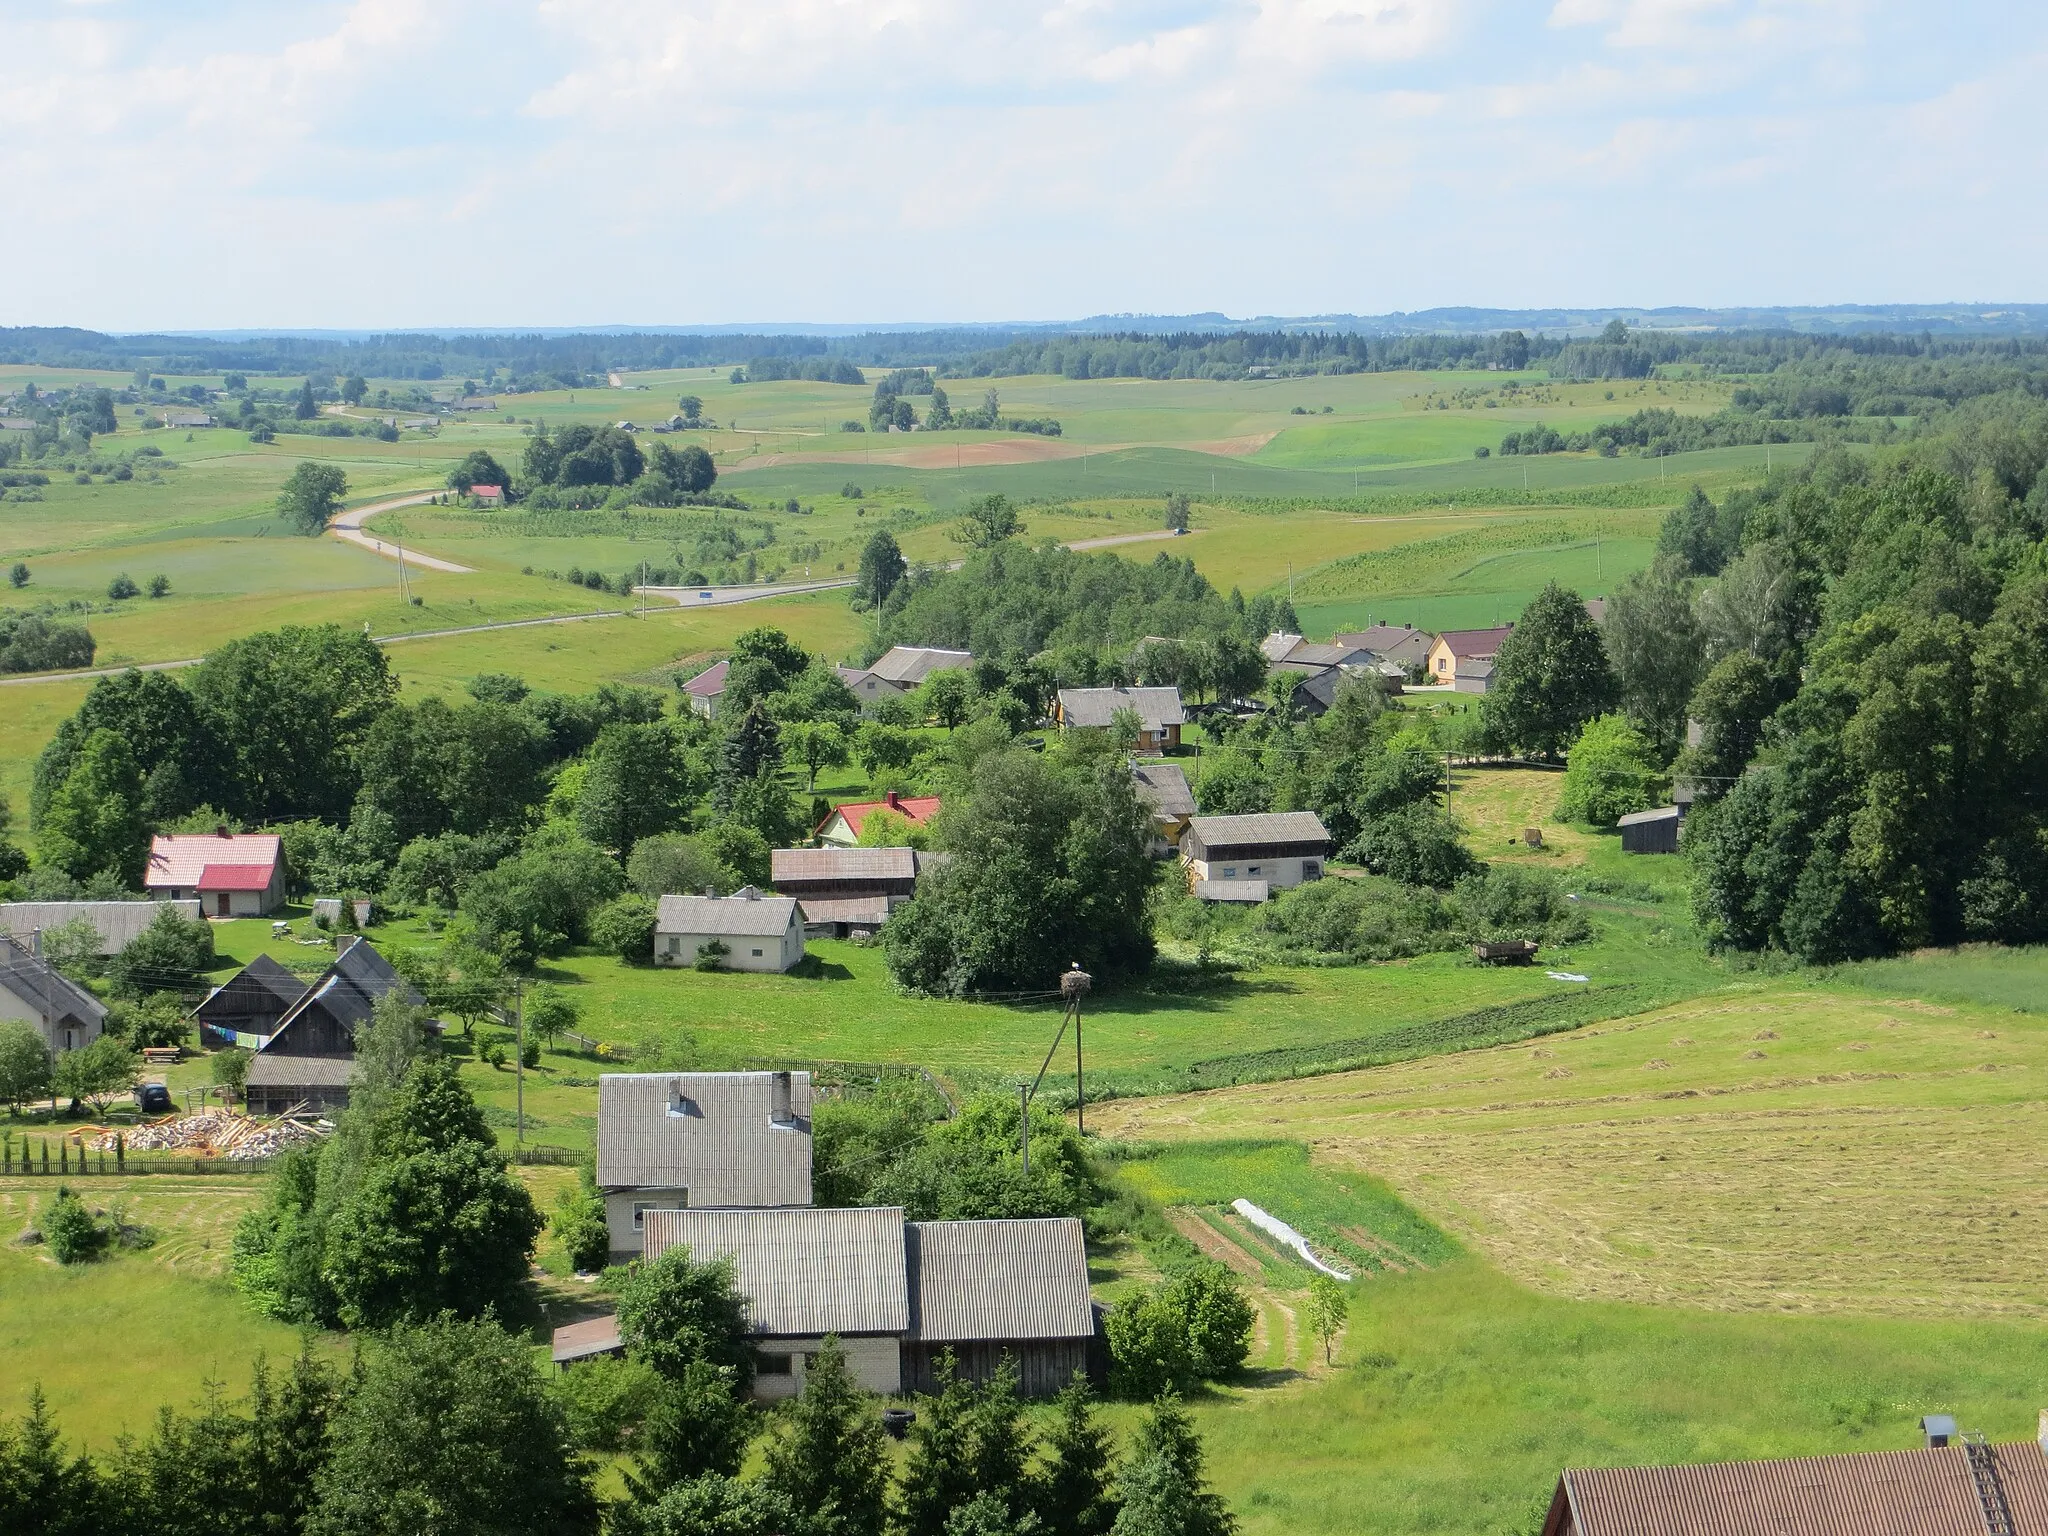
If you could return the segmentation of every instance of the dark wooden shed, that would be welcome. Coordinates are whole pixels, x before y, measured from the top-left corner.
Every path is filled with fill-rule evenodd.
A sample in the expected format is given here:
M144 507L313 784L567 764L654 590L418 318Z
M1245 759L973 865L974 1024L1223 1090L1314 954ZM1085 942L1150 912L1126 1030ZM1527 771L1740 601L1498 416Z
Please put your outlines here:
M1621 816L1618 823L1624 851L1632 853L1678 853L1683 809L1675 805Z

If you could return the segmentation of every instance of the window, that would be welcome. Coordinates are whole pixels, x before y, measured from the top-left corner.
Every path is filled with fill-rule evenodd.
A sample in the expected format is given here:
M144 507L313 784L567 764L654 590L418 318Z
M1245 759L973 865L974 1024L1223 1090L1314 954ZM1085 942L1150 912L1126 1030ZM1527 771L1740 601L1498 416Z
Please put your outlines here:
M1237 871L1235 867L1226 867L1223 871L1222 878L1227 879L1233 879L1237 878Z
M751 956L757 958L762 957L763 953L762 949L757 947L751 950Z
M1302 875L1305 880L1320 879L1321 869L1319 861L1313 860L1303 860Z
M789 1376L793 1374L793 1356L788 1353L770 1353L762 1352L757 1355L757 1376Z
M1247 868L1247 875L1250 877L1255 877L1261 874L1261 866L1254 865Z
M667 939L667 953L671 956L679 956L681 947L681 938L677 935L670 935Z

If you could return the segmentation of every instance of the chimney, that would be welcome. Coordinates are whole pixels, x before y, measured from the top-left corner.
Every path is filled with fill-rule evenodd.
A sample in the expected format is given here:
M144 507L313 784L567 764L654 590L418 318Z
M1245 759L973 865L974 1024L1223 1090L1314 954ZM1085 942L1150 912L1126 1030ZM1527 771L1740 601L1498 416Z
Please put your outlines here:
M750 884L742 887L734 893L737 898L749 901L759 901L761 894L757 887Z
M218 824L216 828L216 836L221 839L227 839L231 838L232 834L228 826L224 824Z
M1955 1417L1945 1414L1931 1414L1923 1416L1920 1422L1928 1448L1938 1448L1948 1446L1956 1437L1957 1431Z
M715 885L705 885L702 891L703 896L708 899L716 899L717 893Z
M900 793L895 790L888 790L885 795L885 803L891 810L901 810L901 800Z
M794 1122L792 1099L792 1074L788 1071L776 1071L771 1073L771 1122L777 1125L788 1125Z

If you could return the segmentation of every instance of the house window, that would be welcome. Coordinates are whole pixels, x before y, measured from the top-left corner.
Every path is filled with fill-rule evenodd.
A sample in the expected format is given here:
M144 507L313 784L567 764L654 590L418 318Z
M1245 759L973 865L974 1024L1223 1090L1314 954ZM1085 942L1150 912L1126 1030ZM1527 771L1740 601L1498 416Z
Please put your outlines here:
M753 948L751 951L751 956L757 958L762 957L764 951L760 948Z
M1256 865L1247 867L1247 875L1250 877L1255 877L1261 874L1261 867Z
M1233 879L1237 878L1237 871L1235 867L1226 867L1222 873L1222 878L1227 879Z
M1446 671L1449 664L1447 658L1438 658L1437 665L1437 670L1440 672Z
M667 953L672 957L679 956L681 947L681 938L677 935L670 935L667 939Z
M688 1205L687 1191L681 1191L672 1200L635 1202L632 1207L632 1226L634 1231L639 1232L644 1230L644 1214L649 1211L686 1209Z
M1304 860L1302 867L1303 879L1320 879L1321 869L1319 862L1315 860Z
M793 1356L788 1353L768 1353L764 1352L757 1355L757 1376L789 1376L793 1374Z

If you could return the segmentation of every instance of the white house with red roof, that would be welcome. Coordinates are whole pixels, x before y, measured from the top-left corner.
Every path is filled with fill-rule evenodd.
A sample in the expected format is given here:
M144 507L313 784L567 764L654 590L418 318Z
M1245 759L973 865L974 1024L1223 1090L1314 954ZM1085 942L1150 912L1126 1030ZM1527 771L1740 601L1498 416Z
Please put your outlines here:
M485 506L503 507L506 503L504 487L498 485L478 483L471 486L469 494L478 503Z
M824 844L849 847L857 845L863 827L870 816L884 812L900 817L914 828L926 828L942 806L937 796L903 796L891 790L882 801L850 803L837 806L815 831L814 837Z
M153 838L144 886L147 895L164 900L199 900L202 913L209 917L246 917L267 915L285 902L285 867L280 838L269 834L233 833L222 827L214 833L159 835Z
M720 660L681 686L681 692L693 711L701 717L712 718L724 693L729 661Z

